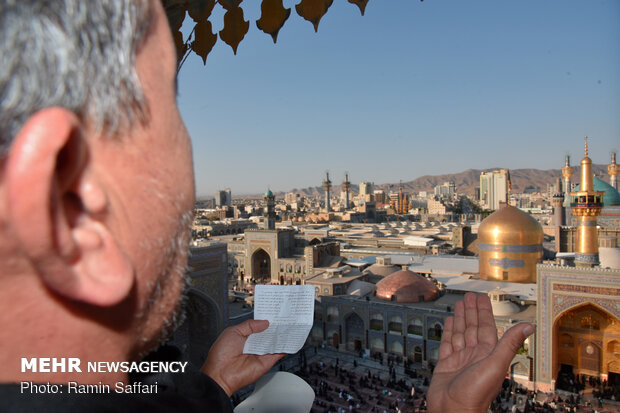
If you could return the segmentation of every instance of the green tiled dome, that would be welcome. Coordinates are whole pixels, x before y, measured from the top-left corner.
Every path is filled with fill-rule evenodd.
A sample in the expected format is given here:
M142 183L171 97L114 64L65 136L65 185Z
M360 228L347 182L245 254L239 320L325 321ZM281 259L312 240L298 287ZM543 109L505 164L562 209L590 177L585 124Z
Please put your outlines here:
M594 191L601 191L606 193L603 197L603 207L612 206L616 206L620 205L620 193L610 185L606 182L599 178L595 176L593 177ZM577 185L576 191L580 190L579 189L579 185Z

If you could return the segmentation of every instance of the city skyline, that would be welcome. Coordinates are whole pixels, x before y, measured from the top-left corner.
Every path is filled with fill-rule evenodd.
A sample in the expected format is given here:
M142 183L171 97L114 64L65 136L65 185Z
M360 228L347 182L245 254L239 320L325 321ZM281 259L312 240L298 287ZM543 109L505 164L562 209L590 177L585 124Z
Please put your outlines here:
M564 154L570 153L576 165L583 154L583 135L590 135L590 156L597 165L609 162L609 152L620 147L620 53L614 43L620 36L620 3L614 2L553 1L542 3L531 1L496 4L490 1L452 2L400 2L395 7L376 0L369 2L363 18L352 4L335 1L315 34L311 24L295 14L294 3L285 2L285 7L294 7L274 46L271 38L257 29L254 22L260 15L260 5L243 4L246 20L250 20L251 27L235 57L230 48L219 41L203 67L201 58L191 55L179 75L179 106L193 139L197 195L212 196L215 190L230 186L235 194L263 192L267 186L277 192L319 185L326 169L338 185L347 170L353 182L370 181L383 183L413 180L419 176L457 173L468 169L507 168L557 169L563 165Z

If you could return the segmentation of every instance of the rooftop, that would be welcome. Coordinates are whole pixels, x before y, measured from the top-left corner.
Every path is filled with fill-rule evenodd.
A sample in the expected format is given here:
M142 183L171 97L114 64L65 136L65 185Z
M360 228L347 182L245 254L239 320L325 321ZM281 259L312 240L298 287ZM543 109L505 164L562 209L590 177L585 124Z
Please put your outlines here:
M409 264L409 269L416 272L428 273L433 275L437 274L452 275L477 274L479 271L479 259L476 257L466 257L450 255L441 255L435 256L425 255L410 259L409 263L404 262L401 264Z
M498 288L505 291L509 295L517 296L521 300L532 301L536 301L537 297L537 284L516 283L493 281L489 281L478 279L471 279L467 276L432 274L433 278L443 283L447 290L482 293L487 293Z
M370 296L364 297L353 295L349 295L321 297L321 300L342 300L349 302L353 305L362 301L368 301L373 305L379 305L391 306L395 308L401 308L405 307L418 309L423 311L432 312L453 313L456 302L463 300L463 294L455 293L446 293L436 300L427 302L407 303L388 301L383 300L379 298ZM536 319L536 305L528 305L524 306L519 306L520 312L506 316L495 316L496 319L520 321L532 321Z
M339 272L324 271L319 273L313 277L306 279L305 282L307 284L341 284L353 281L360 278L364 275L356 269L350 268L352 267L344 266L348 269L343 269Z

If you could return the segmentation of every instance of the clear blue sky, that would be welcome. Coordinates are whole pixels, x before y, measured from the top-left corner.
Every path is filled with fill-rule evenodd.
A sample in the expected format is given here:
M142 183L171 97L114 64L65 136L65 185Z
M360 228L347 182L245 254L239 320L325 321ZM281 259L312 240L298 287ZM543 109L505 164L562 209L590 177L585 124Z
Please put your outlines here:
M274 46L271 37L258 29L255 22L260 16L259 0L242 2L250 28L235 57L231 48L219 39L204 67L201 58L192 54L181 70L179 80L179 107L193 139L197 195L212 195L217 188L231 187L233 195L263 192L268 185L274 192L319 185L327 169L335 183L340 183L348 170L352 182L371 181L378 183L407 181L426 174L456 173L471 168L560 168L567 152L577 164L583 153L583 135L590 135L591 157L595 163L608 163L610 150L620 150L620 0L370 0L363 18L357 7L344 0L335 0L315 34L312 24L297 15L292 0L283 3L293 9ZM215 31L222 28L221 8L216 5Z

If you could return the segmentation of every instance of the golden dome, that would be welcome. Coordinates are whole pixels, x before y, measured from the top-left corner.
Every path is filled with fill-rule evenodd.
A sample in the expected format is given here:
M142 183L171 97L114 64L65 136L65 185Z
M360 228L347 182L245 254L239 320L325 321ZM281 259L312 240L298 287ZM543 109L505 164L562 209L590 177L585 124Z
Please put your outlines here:
M480 259L480 278L487 280L529 283L536 283L536 264L542 260L542 251L543 233L541 225L528 214L512 206L505 206L483 220L478 229L478 243Z
M399 302L407 302L412 303L426 301L433 301L439 297L439 289L433 283L417 273L406 270L400 270L384 278L376 284L376 296L388 300Z
M542 244L543 238L543 231L541 225L533 217L517 208L507 205L490 215L481 222L478 231L478 236L479 242L495 244L516 244L520 245L535 244Z

